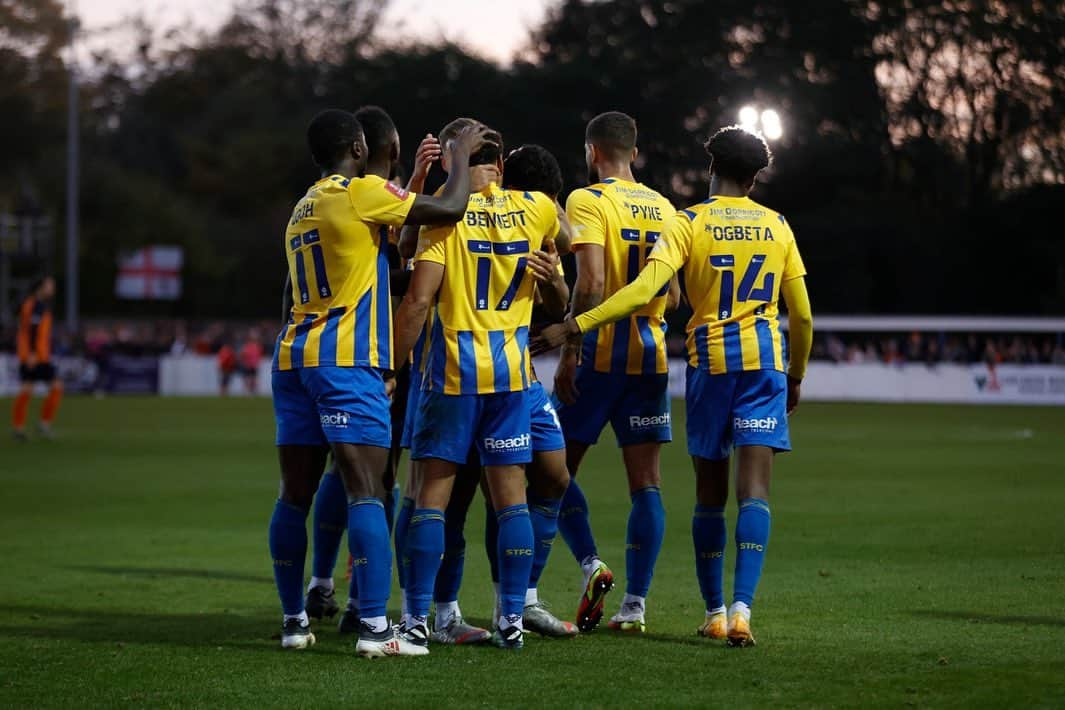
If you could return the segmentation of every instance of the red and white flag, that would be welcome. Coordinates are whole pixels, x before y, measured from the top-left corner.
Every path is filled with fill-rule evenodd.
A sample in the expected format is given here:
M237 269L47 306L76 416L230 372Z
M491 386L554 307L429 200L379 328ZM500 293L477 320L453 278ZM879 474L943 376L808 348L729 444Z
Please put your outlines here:
M119 257L116 285L116 296L123 299L138 300L176 300L181 297L182 289L181 271L183 264L183 251L181 247L173 246L149 246Z

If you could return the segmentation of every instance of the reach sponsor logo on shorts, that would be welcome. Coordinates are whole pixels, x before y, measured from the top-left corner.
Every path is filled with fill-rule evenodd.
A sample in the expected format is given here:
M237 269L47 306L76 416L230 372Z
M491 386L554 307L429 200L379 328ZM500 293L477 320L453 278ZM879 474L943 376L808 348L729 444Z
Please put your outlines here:
M485 450L495 452L523 451L531 448L531 434L527 433L516 437L506 438L485 437L484 442Z
M320 423L322 427L337 428L345 428L349 425L350 415L344 412L324 412L320 414Z
M635 415L629 416L629 425L631 431L638 431L670 426L671 424L671 414L667 412L660 415L642 417Z
M778 423L777 417L755 418L750 418L746 419L737 417L733 421L733 427L734 431L749 431L772 432L776 430Z

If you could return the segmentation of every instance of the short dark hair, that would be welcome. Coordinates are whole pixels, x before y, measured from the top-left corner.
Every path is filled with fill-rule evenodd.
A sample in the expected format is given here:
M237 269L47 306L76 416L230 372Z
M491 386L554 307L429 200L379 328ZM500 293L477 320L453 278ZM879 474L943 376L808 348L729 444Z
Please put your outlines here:
M772 154L764 138L739 126L733 125L718 130L704 145L712 160L711 172L721 177L733 180L743 185L752 184L757 173L771 164Z
M442 128L437 137L441 145L441 149L446 149L447 143L457 137L460 132L467 127L479 125L481 122L475 119L466 117L460 117L453 120Z
M563 187L563 182L560 167L555 157L544 147L534 144L525 144L510 152L504 163L504 185L512 189L542 192L553 198L557 198Z
M637 138L637 128L635 120L626 114L620 112L612 111L598 115L589 122L586 129L586 140L593 145L617 158L627 158L636 146Z
M314 163L322 168L332 167L341 160L363 132L361 125L352 112L336 109L328 109L316 115L310 122L307 132L308 143Z
M390 115L382 107L371 105L359 108L354 114L362 128L370 153L374 154L378 151L390 149L398 132Z

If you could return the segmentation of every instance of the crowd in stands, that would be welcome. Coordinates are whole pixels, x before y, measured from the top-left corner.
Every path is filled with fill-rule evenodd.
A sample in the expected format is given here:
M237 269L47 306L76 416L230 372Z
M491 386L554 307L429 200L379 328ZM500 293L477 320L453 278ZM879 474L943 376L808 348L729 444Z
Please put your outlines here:
M1041 334L1035 335L1011 334L913 333L908 335L817 332L810 359L843 363L872 363L879 362L888 364L923 363L930 365L942 363L971 364L979 363L996 364L1050 364L1065 365L1065 336L1061 334Z
M189 321L172 319L132 321L89 321L73 336L59 327L55 331L55 354L60 355L80 355L96 361L112 354L135 356L199 354L217 357L222 371L246 372L257 358L272 356L277 327L275 321L265 320L259 322ZM909 334L838 332L816 332L811 358L815 360L852 363L956 363L960 364L989 363L1050 364L1065 365L1065 334L979 334L914 332ZM0 352L12 352L15 338L13 328L0 335ZM670 355L684 356L683 337L670 338Z

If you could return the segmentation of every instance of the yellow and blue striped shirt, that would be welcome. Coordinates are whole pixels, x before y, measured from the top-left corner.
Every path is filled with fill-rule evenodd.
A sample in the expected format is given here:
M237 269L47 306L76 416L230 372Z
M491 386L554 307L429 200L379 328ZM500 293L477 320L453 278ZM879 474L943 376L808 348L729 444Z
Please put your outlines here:
M687 345L690 365L716 374L753 370L785 370L786 365L778 319L778 306L781 283L806 274L793 233L783 216L747 198L713 196L704 202L679 212L658 241L649 258L668 264L680 277L681 287L694 311L687 325Z
M669 201L657 192L639 183L611 178L591 186L573 191L567 200L566 211L573 228L572 248L578 250L584 245L597 245L604 248L604 295L608 296L636 279L668 220L676 213ZM624 374L662 374L668 372L665 342L666 325L664 319L668 286L649 303L627 318L585 335L582 359L591 359L597 372Z
M534 296L534 279L526 270L528 254L541 248L543 240L556 237L560 226L554 202L543 193L504 190L493 183L480 192L471 194L465 216L458 224L424 231L417 261L442 264L445 270L428 335L428 347L424 357L423 389L452 395L506 392L528 389L531 379L527 346Z
M391 369L392 317L389 287L388 226L402 226L416 197L376 176L350 179L334 174L315 183L297 204L285 232L285 245L293 291L293 306L289 320L279 335L272 367L277 370L324 366L362 366Z

